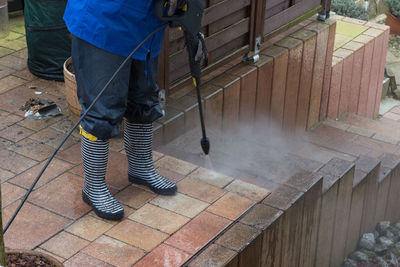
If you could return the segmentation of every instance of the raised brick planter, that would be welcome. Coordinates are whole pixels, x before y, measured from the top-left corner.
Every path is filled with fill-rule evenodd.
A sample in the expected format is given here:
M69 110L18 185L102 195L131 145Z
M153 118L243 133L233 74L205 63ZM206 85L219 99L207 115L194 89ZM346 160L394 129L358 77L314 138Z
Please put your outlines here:
M203 76L203 86L202 91L207 125L228 131L236 129L240 122L245 122L248 126L273 124L277 128L281 128L290 133L301 133L312 127L325 118L336 118L345 112L351 113L370 118L376 117L379 109L389 30L387 26L336 16L324 23L311 19L305 21L268 42L272 44L260 52L260 60L254 64L243 63L239 58ZM158 144L166 143L176 137L172 129L184 131L198 125L197 105L192 85L188 83L178 85L181 89L169 97L167 104L167 118L161 119L158 131L160 138ZM336 32L336 18L339 26Z
M386 51L389 34L389 27L382 25L338 16L334 16L337 21L337 30L330 77L329 83L329 94L321 101L329 103L327 111L321 110L321 117L336 118L345 112L347 112L370 118L374 118L378 115L382 89Z
M203 81L202 94L207 125L230 131L244 122L251 127L261 122L262 125L274 124L278 128L282 128L291 133L302 132L314 126L320 119L324 98L327 94L324 90L324 78L328 75L334 44L335 20L328 20L325 24L314 19L309 19L283 34L271 45L260 51L260 60L254 64L243 63L240 58L202 77ZM162 136L159 143L166 143L174 137L168 129L177 129L181 130L190 129L198 124L197 104L195 102L195 93L191 84L180 84L181 90L170 96L167 102L167 111L173 111L168 116L159 121L163 127L158 127L158 132L162 131ZM168 127L169 123L177 124L172 127Z

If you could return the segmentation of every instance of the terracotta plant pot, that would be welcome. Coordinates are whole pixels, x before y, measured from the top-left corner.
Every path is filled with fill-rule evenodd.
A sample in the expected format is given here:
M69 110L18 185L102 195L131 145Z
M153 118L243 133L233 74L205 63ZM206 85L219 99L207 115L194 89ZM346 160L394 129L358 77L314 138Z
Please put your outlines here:
M29 255L40 256L44 258L49 262L55 266L53 267L62 267L64 266L60 261L55 258L51 256L37 251L27 250L7 250L6 253L7 255L16 254L20 254Z
M386 23L386 25L390 26L390 33L393 34L400 35L400 19L396 17L389 11L387 14Z
M68 70L68 66L73 64L72 63L72 59L70 56L65 62L63 66L64 74L65 86L65 90L66 98L69 108L73 114L79 117L81 110L81 106L78 101L77 94L77 87L76 83L75 76L73 73Z

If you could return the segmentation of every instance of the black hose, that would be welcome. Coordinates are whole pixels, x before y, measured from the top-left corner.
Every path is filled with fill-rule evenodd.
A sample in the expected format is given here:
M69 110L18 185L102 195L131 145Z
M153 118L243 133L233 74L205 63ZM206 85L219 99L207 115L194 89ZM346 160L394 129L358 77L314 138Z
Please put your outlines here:
M163 29L167 24L163 24L158 27L152 32L132 51L130 55L126 57L119 67L114 73L110 79L96 97L88 108L72 128L68 132L60 143L56 148L41 170L37 176L29 189L25 195L22 201L19 205L11 218L2 232L5 233L12 223L26 201L33 189L52 160L56 154L69 137L78 126L80 123L86 116L91 109L100 98L110 84L121 70L137 51L141 46L145 43L156 33Z

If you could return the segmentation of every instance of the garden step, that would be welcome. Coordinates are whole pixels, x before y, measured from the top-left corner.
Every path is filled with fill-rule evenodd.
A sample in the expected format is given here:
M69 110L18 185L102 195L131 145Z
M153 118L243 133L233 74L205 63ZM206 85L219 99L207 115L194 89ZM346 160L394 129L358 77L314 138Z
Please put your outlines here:
M345 239L348 220L348 207L350 203L349 199L351 196L351 188L354 176L354 163L339 159L334 158L317 172L323 176L323 188L320 218L318 233L317 249L315 263L316 266L329 266L330 262L333 258L336 262L336 254L331 257L331 252L340 252L338 247L343 241L341 240Z
M394 108L390 114L386 115L382 118L378 120L372 120L367 118L352 114L345 114L337 120L326 120L323 124L328 126L337 128L345 131L368 137L372 137L374 139L389 143L396 144L400 141L400 122L393 119L388 116L392 114L399 115L400 120L400 114L396 114L395 111L400 113L400 109Z
M380 160L362 155L355 163L355 178L352 187L352 194L350 212L346 242L344 245L345 250L344 251L346 256L353 251L357 247L357 243L362 233L369 232L374 229L376 222L376 218L375 213L377 205L376 204L378 188L378 180L380 172Z

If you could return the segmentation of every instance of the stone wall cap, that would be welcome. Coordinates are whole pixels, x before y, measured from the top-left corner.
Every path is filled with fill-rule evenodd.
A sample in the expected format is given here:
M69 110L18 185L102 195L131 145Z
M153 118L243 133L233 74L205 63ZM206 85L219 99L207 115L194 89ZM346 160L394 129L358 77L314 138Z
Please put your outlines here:
M333 55L336 57L340 57L345 59L346 58L354 54L354 51L342 48L340 48L336 50L333 53Z
M229 74L241 77L242 78L254 71L258 70L257 69L256 67L245 63L242 63L226 71L227 74Z
M226 73L224 73L216 77L210 81L211 84L225 88L226 88L233 84L234 83L239 81L240 79L240 77Z
M283 213L281 210L275 208L268 205L262 204L258 204L240 220L241 223L256 227L257 228L263 230L267 228L279 218Z
M316 36L316 33L313 31L308 30L304 29L300 29L302 30L297 31L289 36L299 39L303 41L306 41Z
M301 40L294 38L290 37L286 37L282 39L275 43L275 45L290 49L293 49L297 47L302 45L303 42Z
M260 52L263 55L270 56L274 58L276 58L284 54L288 54L288 50L285 48L273 45L271 46L270 46Z

